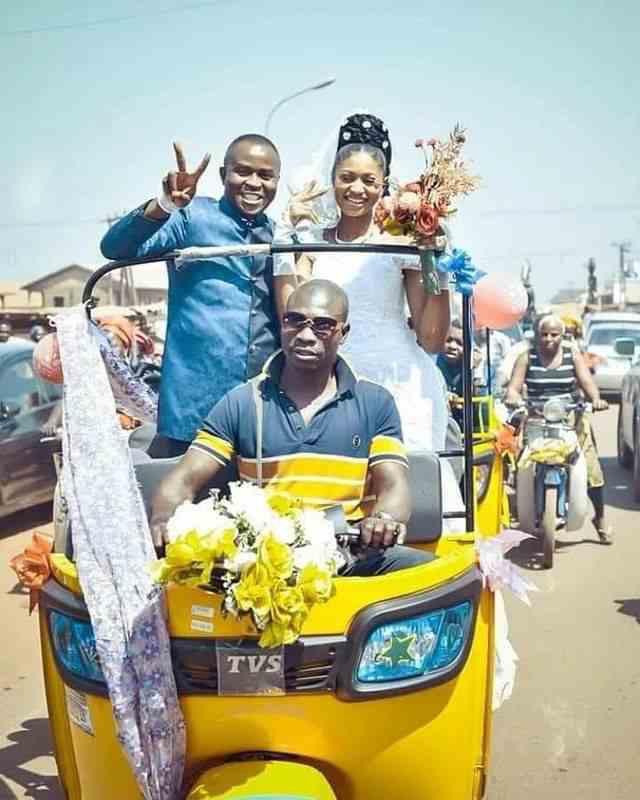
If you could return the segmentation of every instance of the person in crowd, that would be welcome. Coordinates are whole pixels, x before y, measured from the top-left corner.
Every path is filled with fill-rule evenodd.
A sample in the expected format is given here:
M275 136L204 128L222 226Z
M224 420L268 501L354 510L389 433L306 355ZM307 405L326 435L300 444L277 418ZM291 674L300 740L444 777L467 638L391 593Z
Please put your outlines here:
M462 363L463 361L463 333L461 324L459 320L453 319L445 341L445 346L443 352L438 354L436 362L444 378L447 390L451 394L462 397L463 391Z
M475 352L477 353L475 375L480 392L485 395L490 387L494 396L501 394L504 386L502 379L502 364L513 343L509 336L501 331L481 328L474 332L474 340ZM487 359L487 332L489 336L489 359Z
M0 321L0 344L8 342L12 338L12 327L10 323L6 321Z
M272 258L260 255L252 257L230 257L187 263L178 270L173 262L168 262L169 286L167 334L160 386L158 433L148 452L154 457L170 457L184 454L212 404L230 389L258 373L266 359L278 347L279 333L272 289ZM220 201L197 195L197 186L210 161L208 153L195 170L190 172L180 144L173 144L178 168L165 176L159 197L146 202L113 225L102 240L101 251L107 259L126 259L154 255L189 246L264 243L272 241L274 224L264 213L275 197L280 174L280 158L274 143L260 134L245 134L233 140L226 151L220 173L224 191Z
M575 400L579 388L593 405L594 410L604 410L609 406L600 396L599 391L578 349L563 341L565 331L563 321L555 314L548 314L538 321L535 338L529 350L518 357L505 399L507 404L518 405L521 401L523 389L526 388L528 399L542 402L557 397ZM586 460L588 475L588 493L595 512L593 523L602 544L612 544L613 528L605 518L604 487L605 481L587 414L580 414L576 431Z
M375 253L317 253L294 261L291 257L277 257L275 268L275 284L279 310L285 309L287 297L298 283L311 277L331 280L339 284L349 296L353 324L357 334L345 343L343 353L358 373L385 386L393 395L401 415L405 444L411 450L444 450L448 419L445 385L433 359L428 353L437 353L442 349L450 321L448 282L443 278L441 295L428 296L423 289L419 258ZM293 229L293 236L308 242L357 243L398 242L386 234L380 234L374 222L374 208L387 189L392 153L391 141L385 123L372 114L351 114L327 141L312 168L316 180L293 195L286 214L284 230ZM443 461L443 496L446 510L460 509L461 505L459 490L449 464ZM407 323L407 304L413 329Z
M31 341L37 343L45 336L47 332L44 326L39 324L32 325L32 327L29 334Z
M442 374L447 388L449 405L451 414L461 428L463 423L463 335L462 324L459 319L453 319L445 343L444 351L438 354L436 363ZM474 394L478 393L478 386L481 379L482 355L480 346L474 345L472 366L474 378Z
M158 548L167 542L167 523L180 503L194 500L198 492L234 459L241 479L254 481L286 492L319 509L340 503L348 520L359 525L360 535L356 558L351 559L341 574L362 576L388 572L424 563L434 556L401 545L411 510L408 480L408 464L402 440L400 419L392 395L382 386L358 377L337 351L349 333L349 302L344 291L330 281L313 279L299 287L289 296L282 321L282 349L269 360L259 378L234 389L215 405L185 456L161 483L152 504L151 531Z

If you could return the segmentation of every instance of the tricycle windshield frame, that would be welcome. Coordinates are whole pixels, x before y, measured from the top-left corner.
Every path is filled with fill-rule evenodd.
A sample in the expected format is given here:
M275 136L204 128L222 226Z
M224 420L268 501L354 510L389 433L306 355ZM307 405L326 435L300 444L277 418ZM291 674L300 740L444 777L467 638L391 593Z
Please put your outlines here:
M351 244L320 242L308 244L279 243L238 246L217 246L168 251L164 253L138 258L108 262L96 270L88 279L83 289L82 300L89 317L97 302L92 293L95 286L100 279L113 271L152 263L173 262L177 269L188 268L189 261L206 260L226 257L230 255L251 257L256 254L289 254L331 252L380 253L399 255L419 255L418 246L403 244ZM462 308L463 340L463 449L441 451L437 454L442 458L464 457L465 512L446 512L443 518L465 518L467 532L473 532L475 526L473 464L472 357L473 341L473 319L471 297L463 295Z

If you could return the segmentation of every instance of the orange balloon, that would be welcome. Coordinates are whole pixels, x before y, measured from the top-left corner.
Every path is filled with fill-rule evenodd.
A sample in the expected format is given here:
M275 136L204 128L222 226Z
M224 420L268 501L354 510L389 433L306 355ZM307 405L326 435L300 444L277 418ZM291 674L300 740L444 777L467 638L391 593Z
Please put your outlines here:
M496 330L506 329L517 323L525 314L528 304L527 292L523 284L516 278L510 275L502 273L492 273L481 278L475 286L473 295L474 299L475 327L480 328L486 327Z
M33 367L36 374L46 381L57 384L62 384L64 379L57 336L54 332L44 336L37 344L33 353Z

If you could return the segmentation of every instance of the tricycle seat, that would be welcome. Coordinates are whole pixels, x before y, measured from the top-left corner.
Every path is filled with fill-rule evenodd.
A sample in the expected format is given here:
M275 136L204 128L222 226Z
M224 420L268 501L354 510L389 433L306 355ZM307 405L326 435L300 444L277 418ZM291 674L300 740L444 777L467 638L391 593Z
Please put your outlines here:
M429 543L436 542L442 534L442 510L441 467L439 457L433 451L414 451L408 453L409 467L409 480L411 492L413 509L411 517L407 527L407 544Z

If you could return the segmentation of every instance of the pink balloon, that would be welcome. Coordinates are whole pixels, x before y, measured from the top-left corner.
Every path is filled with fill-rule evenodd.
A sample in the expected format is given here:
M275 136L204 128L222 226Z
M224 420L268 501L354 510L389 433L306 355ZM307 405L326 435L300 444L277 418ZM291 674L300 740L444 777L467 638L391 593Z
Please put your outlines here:
M44 336L37 344L33 353L33 367L35 372L43 379L52 383L59 384L63 384L63 375L58 342L56 333L51 333Z
M528 301L526 289L518 279L510 275L502 273L491 273L480 279L474 288L474 298L475 328L487 327L497 330L505 329L517 323L524 315L527 309Z

